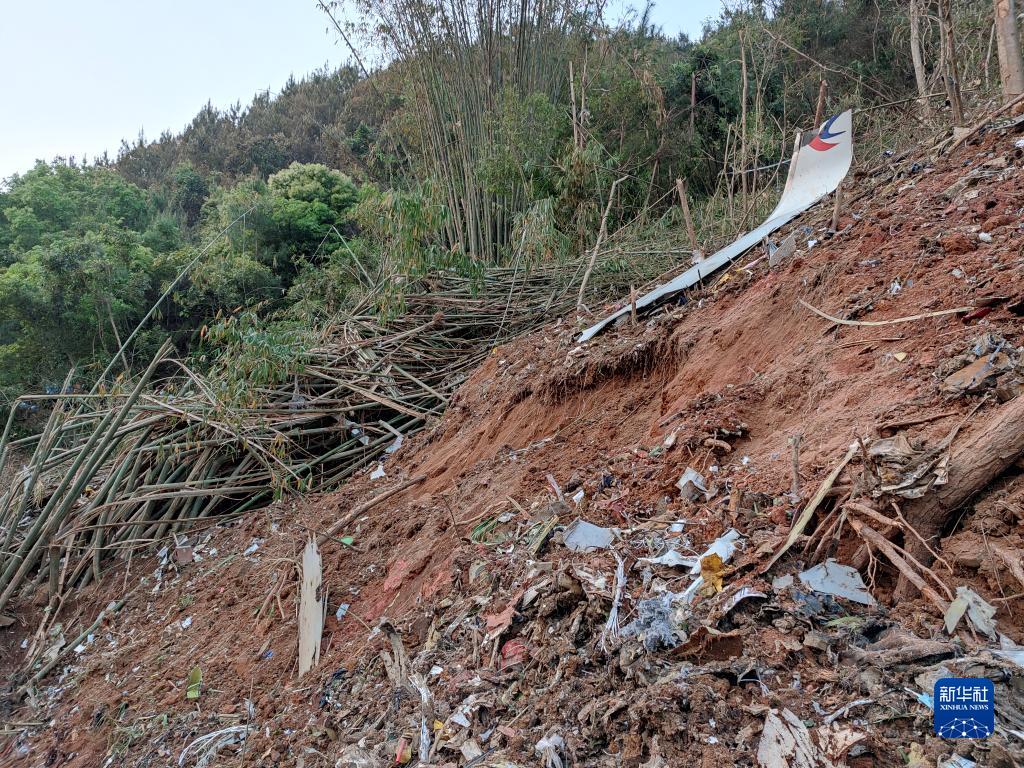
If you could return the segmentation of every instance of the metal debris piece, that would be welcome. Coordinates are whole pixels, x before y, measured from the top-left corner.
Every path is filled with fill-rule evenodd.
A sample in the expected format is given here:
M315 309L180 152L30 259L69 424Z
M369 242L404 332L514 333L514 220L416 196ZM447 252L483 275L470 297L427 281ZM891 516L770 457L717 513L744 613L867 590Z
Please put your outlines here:
M683 474L679 479L676 484L680 491L681 497L687 500L694 501L702 495L708 500L712 495L707 488L705 479L702 475L691 467L687 467Z
M322 581L321 558L314 538L310 537L304 550L302 560L302 578L298 622L298 675L302 676L319 662L319 658L324 616L324 602L319 593Z
M768 598L766 594L748 586L741 588L728 598L722 609L723 615L728 613L742 601L746 599L759 598L763 599Z
M940 391L948 395L958 396L966 394L976 393L994 386L997 375L1012 369L1014 364L1011 358L1003 352L997 351L981 357L945 378L940 385Z
M618 318L661 302L701 281L761 241L837 188L848 172L853 157L853 128L852 111L848 110L840 114L830 117L806 143L797 145L790 164L787 179L778 205L764 222L709 257L662 285L618 310L584 331L577 338L577 344L589 340ZM830 151L822 152L820 134L827 137Z
M992 654L1006 659L1020 668L1024 669L1024 647L1018 645L1009 638L1004 635L1000 635L1000 649L992 649Z
M875 601L867 589L858 571L852 567L840 564L831 558L822 563L797 575L801 582L806 586L814 591L833 596L847 599L865 605L874 605Z
M952 602L946 612L944 620L947 633L952 634L965 614L975 628L995 640L996 634L996 625L994 619L996 609L967 586L958 586L956 592L956 597Z
M670 549L657 557L653 558L639 558L639 562L655 565L660 565L674 567L682 567L691 568L699 564L699 558L695 556L689 556L681 555L676 549Z
M196 759L196 768L205 768L210 765L222 748L243 741L248 734L251 726L247 724L227 727L199 737L186 746L182 751L177 762L177 766L183 766L188 758L194 755Z
M579 552L585 552L610 548L615 538L615 530L598 526L583 520L577 519L567 527L563 534L563 543L570 551Z
M769 255L769 267L774 267L790 257L795 252L796 246L796 231L790 233L774 251Z

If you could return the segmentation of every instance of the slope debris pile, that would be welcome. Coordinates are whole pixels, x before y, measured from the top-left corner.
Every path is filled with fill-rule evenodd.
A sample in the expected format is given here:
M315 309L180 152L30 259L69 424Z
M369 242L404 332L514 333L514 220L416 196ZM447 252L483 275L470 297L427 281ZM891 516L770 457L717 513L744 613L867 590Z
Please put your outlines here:
M1012 126L971 138L945 159L906 156L866 179L831 232L828 211L812 210L792 227L793 253L774 262L760 252L648 317L625 321L593 343L577 345L578 325L562 318L491 351L451 398L444 416L333 494L280 501L223 525L179 535L173 548L111 565L109 577L69 596L57 623L40 625L48 594L41 584L0 640L14 683L8 697L12 735L0 754L13 765L549 766L790 765L1013 765L1024 744L1021 524L1024 513L1021 371L1022 179ZM931 731L934 683L948 677L985 677L995 685L996 733L983 740L944 740ZM323 636L313 669L297 676L302 554L312 536L319 546Z

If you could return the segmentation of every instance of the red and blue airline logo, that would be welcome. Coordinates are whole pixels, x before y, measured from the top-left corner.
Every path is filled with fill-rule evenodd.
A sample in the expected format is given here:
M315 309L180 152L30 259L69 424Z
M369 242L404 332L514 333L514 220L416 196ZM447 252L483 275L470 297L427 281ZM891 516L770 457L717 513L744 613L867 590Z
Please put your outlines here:
M809 146L813 149L817 151L823 152L837 146L838 142L830 142L829 140L837 137L843 135L846 131L831 132L831 127L838 118L839 114L830 118L822 127L817 135L809 142Z

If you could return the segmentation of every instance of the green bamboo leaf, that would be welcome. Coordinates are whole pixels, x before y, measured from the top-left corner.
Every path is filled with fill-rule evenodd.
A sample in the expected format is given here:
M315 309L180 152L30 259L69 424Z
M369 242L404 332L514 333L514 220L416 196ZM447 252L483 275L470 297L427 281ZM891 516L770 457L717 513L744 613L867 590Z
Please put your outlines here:
M203 677L201 668L197 664L190 672L188 678L188 682L186 690L186 699L197 699L199 698Z

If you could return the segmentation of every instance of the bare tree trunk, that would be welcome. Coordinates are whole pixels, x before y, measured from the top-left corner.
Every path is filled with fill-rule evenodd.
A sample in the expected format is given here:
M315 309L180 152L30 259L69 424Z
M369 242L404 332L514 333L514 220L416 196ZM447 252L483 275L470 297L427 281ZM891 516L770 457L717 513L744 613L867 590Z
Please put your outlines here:
M1021 55L1021 41L1016 17L1017 11L1015 0L994 0L995 27L997 40L997 51L1000 69L1000 76L1004 99L1009 100L1024 92L1024 62Z
M961 127L965 121L960 90L959 73L955 43L954 29L951 6L951 0L939 0L939 16L945 65L944 80L954 124Z
M691 72L691 96L689 122L689 139L692 140L694 136L695 126L696 93L696 74Z
M741 180L744 209L747 202L748 188L746 162L747 158L747 124L748 79L745 46L745 34L741 30L739 38L741 53L742 86L741 107L741 141L740 158Z
M817 131L821 125L824 117L824 111L827 86L827 82L823 77L819 84L819 90L816 107L816 111L812 130Z
M580 141L575 89L575 81L573 67L573 62L570 60L568 64L569 68L570 100L571 98L571 113L574 141L574 147L579 148L581 143Z
M920 25L921 15L920 0L910 0L909 14L910 18L910 40L911 52L917 88L920 99L920 107L925 115L930 113L929 101L927 97L928 93L927 76L922 49Z

